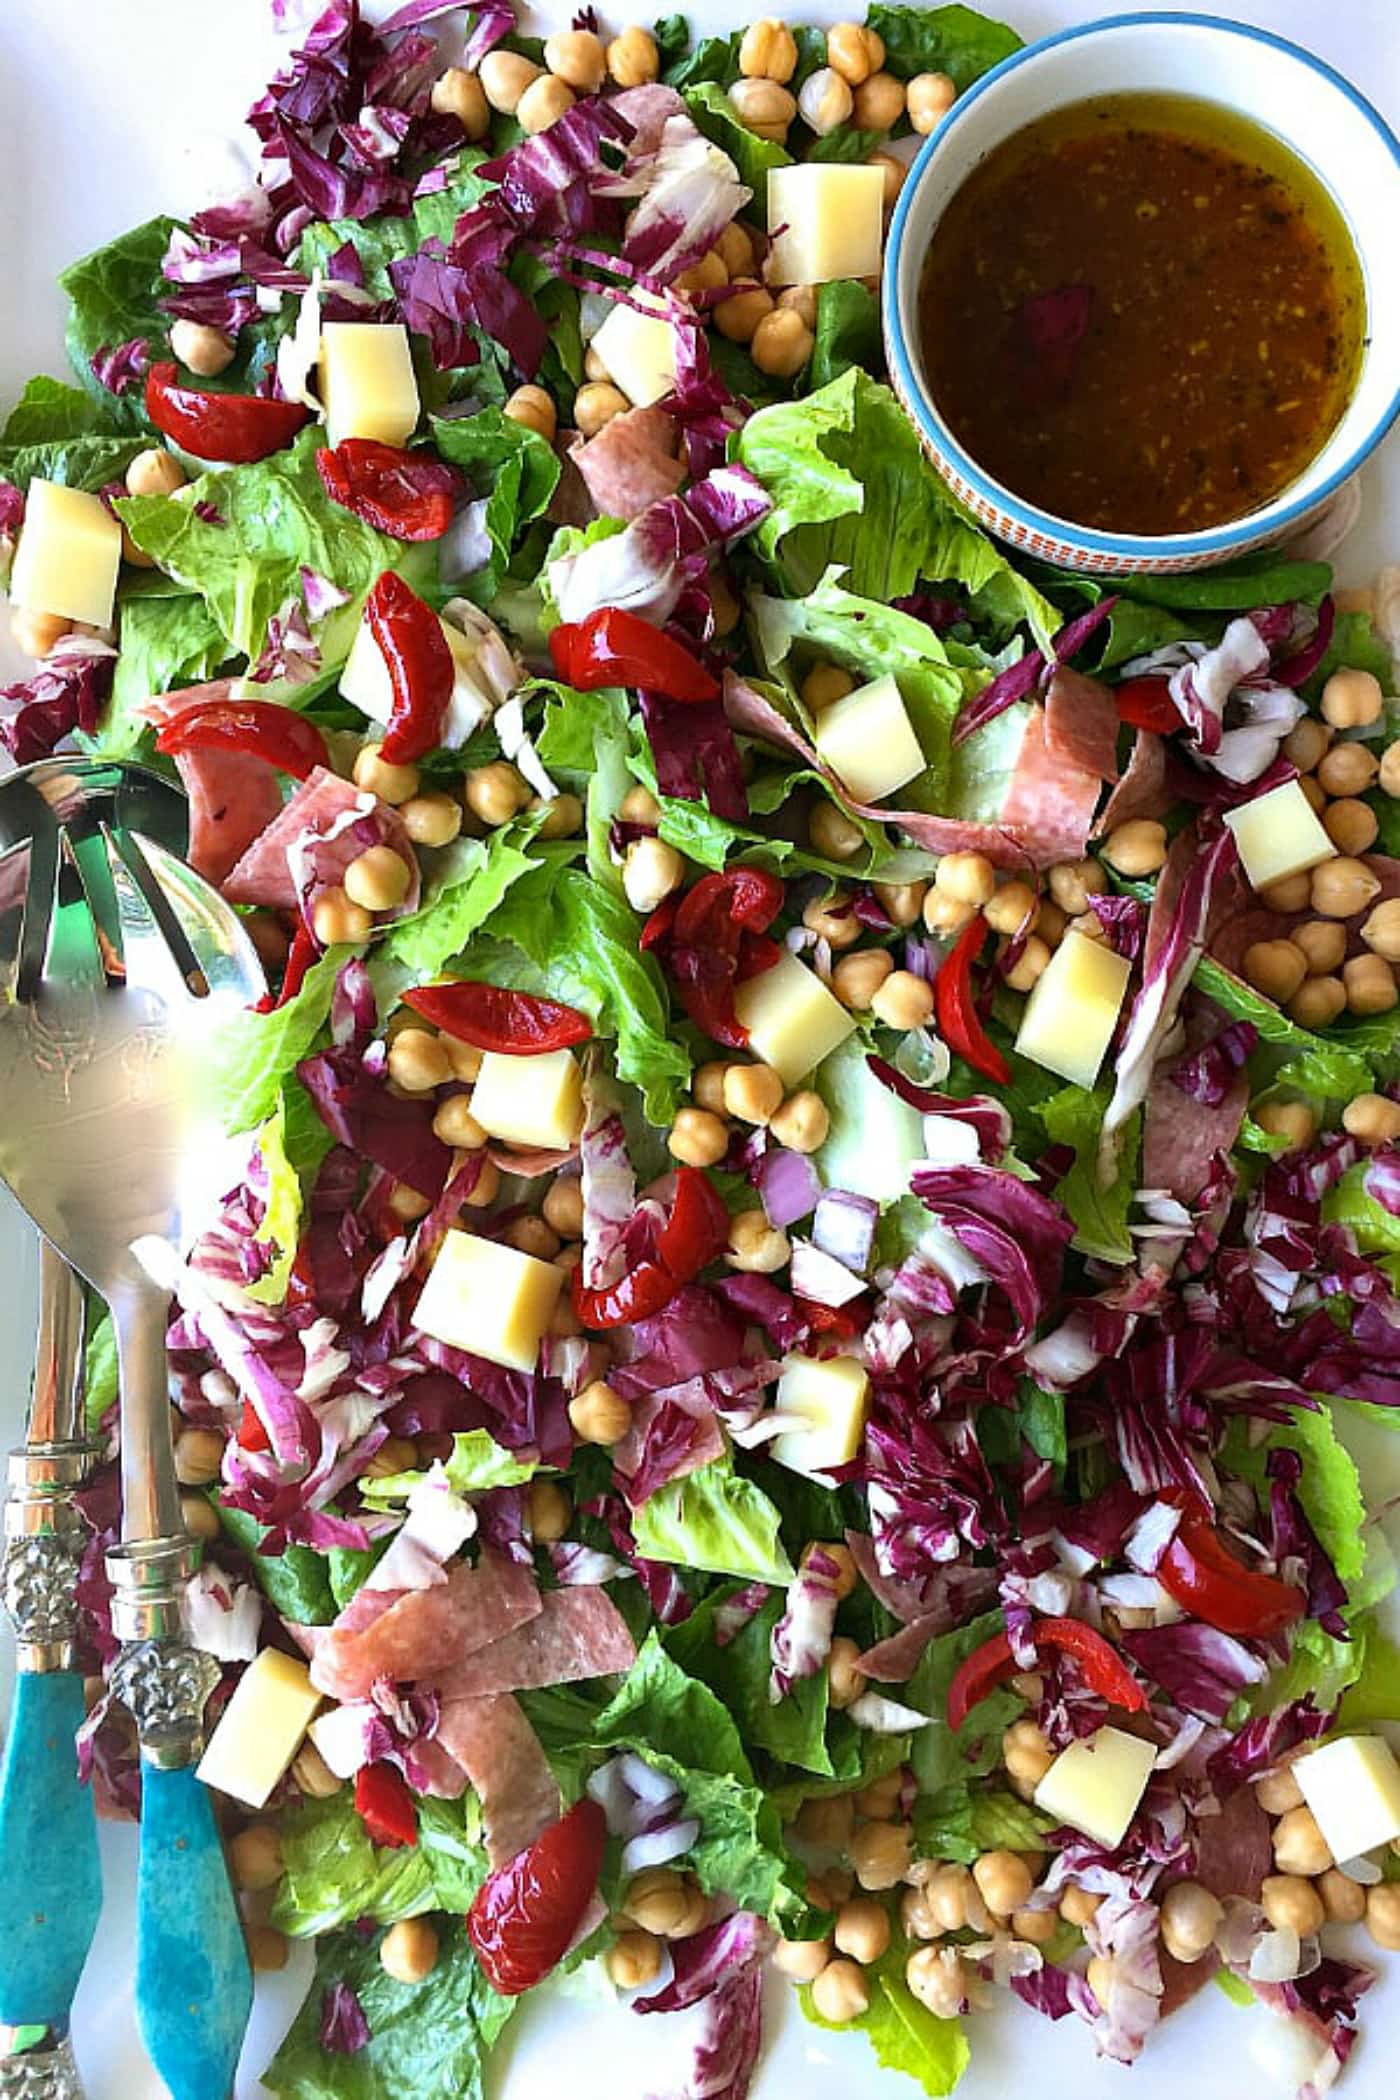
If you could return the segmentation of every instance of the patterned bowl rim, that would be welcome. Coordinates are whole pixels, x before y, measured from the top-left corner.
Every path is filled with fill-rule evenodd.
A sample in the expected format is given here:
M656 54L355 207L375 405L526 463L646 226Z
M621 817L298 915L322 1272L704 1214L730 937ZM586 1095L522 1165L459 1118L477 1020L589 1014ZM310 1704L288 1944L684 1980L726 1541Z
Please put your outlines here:
M1121 560L1150 561L1173 555L1226 556L1264 538L1278 538L1324 503L1363 465L1400 414L1400 382L1371 427L1346 460L1323 481L1303 489L1292 502L1268 515L1262 510L1207 531L1156 536L1107 533L1035 508L992 479L956 441L937 413L919 377L905 337L898 295L904 239L913 202L933 155L955 125L964 122L981 97L1010 72L1057 46L1138 26L1185 25L1268 46L1301 63L1337 88L1375 132L1400 171L1400 140L1361 92L1335 68L1292 41L1253 25L1201 13L1141 11L1102 18L1057 32L1022 48L989 71L961 95L922 148L901 191L891 223L882 273L887 350L897 392L931 448L962 476L981 501L1032 534Z

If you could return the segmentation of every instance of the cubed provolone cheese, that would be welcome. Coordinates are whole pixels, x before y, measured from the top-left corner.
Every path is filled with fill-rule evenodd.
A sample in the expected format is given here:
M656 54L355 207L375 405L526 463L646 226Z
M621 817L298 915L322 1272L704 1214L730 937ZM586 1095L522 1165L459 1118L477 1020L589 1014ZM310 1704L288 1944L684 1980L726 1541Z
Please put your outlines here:
M802 1078L853 1032L856 1021L812 971L786 950L772 967L735 988L734 1002L736 1016L749 1033L750 1046L756 1056L773 1067L789 1087Z
M1400 1837L1400 1765L1386 1740L1374 1734L1342 1737L1295 1759L1290 1768L1336 1861L1345 1862Z
M486 1051L470 1102L473 1115L489 1134L511 1144L534 1147L569 1149L578 1141L584 1115L581 1069L568 1048L530 1056L514 1056Z
M1092 1088L1115 1029L1131 973L1130 961L1111 950L1107 944L1073 931L1067 933L1029 995L1014 1047L1021 1055L1074 1083Z
M819 1360L796 1354L785 1361L774 1404L779 1414L800 1416L803 1426L783 1432L768 1447L775 1461L805 1475L824 1474L853 1460L860 1452L868 1406L869 1380L865 1367L854 1358L840 1355Z
M12 563L8 591L12 603L26 610L54 615L105 629L112 624L115 592L121 556L121 528L96 494L34 478L28 483L24 521Z
M1066 1824L1114 1850L1121 1842L1144 1794L1157 1754L1155 1745L1107 1725L1090 1737L1077 1739L1057 1756L1034 1791L1035 1804L1058 1823Z
M564 1284L563 1270L509 1246L454 1229L447 1232L413 1313L415 1327L440 1341L508 1368L530 1373L536 1369L541 1342Z
M273 1649L263 1649L247 1667L221 1715L197 1771L201 1782L254 1808L262 1808L290 1764L321 1702L304 1662Z
M636 306L617 301L594 335L591 345L613 381L635 406L650 406L675 390L677 334L671 319L637 310Z
M366 438L403 446L416 428L421 410L407 330L401 323L325 322L320 336L319 389L326 415L327 439L332 447L349 438Z
M824 709L817 718L813 737L819 753L854 801L875 802L895 792L925 769L925 758L910 721L895 678L888 674L855 690Z
M440 741L445 748L458 749L493 712L492 700L475 678L476 651L471 639L446 619L440 624L453 658L454 682ZM388 725L392 713L393 693L388 667L367 619L362 618L338 682L341 695L369 719Z
M768 226L774 236L764 272L768 283L778 285L810 284L876 275L880 271L884 216L883 174L879 168L860 163L804 162L769 170L767 186Z
M1300 783L1294 779L1226 813L1224 822L1233 832L1246 877L1257 890L1316 866L1338 851L1307 799Z

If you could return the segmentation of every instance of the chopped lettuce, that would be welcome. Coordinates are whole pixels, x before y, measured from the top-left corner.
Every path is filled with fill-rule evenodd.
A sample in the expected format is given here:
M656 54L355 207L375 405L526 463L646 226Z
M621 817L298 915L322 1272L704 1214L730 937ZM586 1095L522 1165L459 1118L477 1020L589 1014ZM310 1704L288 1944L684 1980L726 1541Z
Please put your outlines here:
M253 1128L273 1112L284 1080L311 1049L328 1020L338 973L354 951L342 947L329 950L308 972L296 996L264 1015L248 1009L231 1018L219 1032L208 1078L210 1096L220 1101L223 1125L231 1133Z
M299 1241L302 1210L302 1193L298 1172L286 1149L286 1100L280 1096L271 1116L259 1127L256 1143L267 1182L266 1210L257 1232L255 1245L272 1251L271 1265L263 1275L245 1287L248 1297L261 1304L278 1305L285 1299Z
M715 1618L742 1586L717 1587L685 1620L661 1635L667 1653L694 1677L708 1685L738 1721L744 1740L786 1763L825 1778L835 1774L827 1744L828 1680L825 1669L796 1681L787 1695L775 1703L770 1697L772 1631L786 1607L785 1593L778 1587L738 1632L722 1646L715 1643Z
M971 1864L986 1850L1002 1848L1025 1851L1041 1849L1052 1822L1029 1803L1004 1790L973 1791L964 1785L955 1785L920 1799L915 1816L916 1834L921 1855Z
M139 711L149 698L212 678L229 653L228 641L201 596L180 592L167 595L148 594L124 599L120 606L120 645L111 698L92 746L97 755L117 759L132 757L151 730Z
M445 186L416 198L408 215L376 214L370 221L346 219L313 222L302 232L295 265L308 276L318 269L324 273L332 259L348 242L363 265L365 288L377 301L393 297L393 288L387 273L389 263L415 253L429 237L449 241L457 218L485 195L490 186L475 172L485 156L469 148L462 150Z
M216 1499L214 1505L222 1528L245 1555L250 1572L278 1614L297 1625L327 1625L335 1618L338 1606L330 1585L327 1559L312 1548L293 1544L276 1554L264 1554L259 1547L267 1529L250 1513L225 1505Z
M497 1487L515 1486L531 1479L538 1470L537 1460L524 1459L498 1445L486 1430L478 1429L453 1435L453 1448L443 1467L452 1490L461 1495L478 1494ZM360 1490L366 1500L376 1504L404 1502L426 1477L426 1470L421 1469L365 1479Z
M394 977L413 984L434 980L489 919L513 884L536 872L542 863L525 849L539 828L539 817L527 817L480 838L460 837L438 852L427 875L419 911L395 924L376 950L371 967L378 988Z
M105 1416L118 1400L119 1394L115 1331L105 1305L99 1313L94 1295L89 1294L89 1323L84 1356L84 1398L85 1416L89 1434L97 1433Z
M719 1458L686 1477L664 1484L634 1513L633 1530L638 1552L646 1558L740 1578L786 1584L793 1579L794 1569L778 1537L781 1516L766 1494L753 1482L736 1473L731 1458Z
M117 397L102 387L92 369L92 359L99 351L138 337L144 340L153 359L165 355L169 318L160 313L155 300L170 289L161 276L160 266L176 222L164 215L147 221L68 267L58 279L70 302L65 343L69 360L82 388L97 402L107 420L121 430L150 433L140 385Z
M767 174L772 168L790 165L793 157L781 143L762 138L741 121L724 88L714 81L703 81L684 89L684 99L696 127L728 155L742 180L754 193L748 213L759 226L767 226Z
M812 356L807 371L808 390L822 389L855 365L869 371L878 368L882 354L879 300L866 286L854 280L837 280L818 286L816 324ZM841 135L831 134L824 146Z
M418 1801L419 1842L415 1847L391 1848L374 1846L355 1807L348 1784L326 1799L306 1799L288 1810L279 1826L285 1873L274 1898L273 1919L279 1930L304 1939L368 1918L381 1925L430 1910L466 1911L487 1870L477 1803L471 1793L454 1802L425 1796Z
M524 529L545 512L559 479L562 465L552 445L532 428L505 415L498 407L488 406L469 416L432 418L434 444L441 457L465 470L477 492L486 494L484 524L493 549L490 562L464 585L470 595L484 604L491 601L509 565L514 546Z
M852 2022L842 2024L864 2033L881 2068L908 2073L929 2096L937 2100L955 2090L970 2060L970 2049L960 2020L936 2017L915 1998L904 1981L903 1968L909 1950L897 1944L866 1972L871 1994L868 2010ZM809 1986L802 1986L800 1998L805 2015L818 2027L833 2027L817 2013Z
M1072 1147L1075 1163L1055 1186L1054 1195L1073 1220L1076 1228L1072 1245L1088 1256L1121 1266L1133 1259L1134 1245L1127 1224L1137 1185L1137 1155L1141 1129L1141 1112L1135 1112L1123 1129L1117 1176L1105 1187L1099 1170L1102 1124L1112 1089L1106 1082L1091 1092L1072 1084L1037 1104L1036 1111L1052 1144Z
M543 764L558 783L581 796L585 803L588 869L594 881L620 895L622 891L621 869L609 849L612 820L634 780L628 763L634 740L629 721L627 694L617 687L584 692L552 680L537 680L527 692L545 697L544 718L536 744Z
M914 1734L911 1760L922 1791L934 1796L988 1774L999 1766L1001 1737L1006 1727L1023 1712L1023 1702L1007 1687L995 1689L972 1709L958 1731L950 1729L944 1717L949 1686L959 1664L979 1645L1004 1630L1003 1614L998 1610L986 1613L932 1641L909 1681L904 1699L912 1708L932 1714L932 1724Z

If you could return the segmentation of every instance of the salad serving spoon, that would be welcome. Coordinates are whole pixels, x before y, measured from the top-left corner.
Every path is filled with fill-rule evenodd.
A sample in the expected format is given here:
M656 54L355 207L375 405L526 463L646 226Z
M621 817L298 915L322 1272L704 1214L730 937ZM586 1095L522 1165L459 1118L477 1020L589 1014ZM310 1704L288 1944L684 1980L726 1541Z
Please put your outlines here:
M100 783L89 802L83 761L63 761L40 795L49 813L25 845L0 858L0 1141L0 1172L39 1228L109 1304L118 1351L122 1427L122 1542L108 1557L115 1632L122 1645L111 1682L136 1719L144 1771L138 1906L137 2010L148 2053L175 2100L226 2100L252 1999L247 1955L208 1796L196 1777L204 1706L218 1667L189 1643L182 1608L195 1550L182 1522L170 1434L165 1339L170 1290L154 1279L141 1254L184 1248L231 1177L231 1154L202 1085L213 1038L265 990L261 966L235 912L140 824L137 796L118 809Z

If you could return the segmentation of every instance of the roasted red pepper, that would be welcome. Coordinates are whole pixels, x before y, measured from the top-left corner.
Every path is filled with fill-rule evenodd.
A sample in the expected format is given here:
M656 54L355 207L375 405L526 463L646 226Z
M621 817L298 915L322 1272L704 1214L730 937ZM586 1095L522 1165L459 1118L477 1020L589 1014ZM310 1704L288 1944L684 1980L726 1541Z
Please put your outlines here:
M256 699L227 699L201 702L182 711L161 728L157 741L157 750L171 755L193 750L218 749L257 757L300 780L329 763L325 738L315 724L286 706Z
M367 1834L376 1845L396 1849L414 1846L418 1840L417 1818L413 1795L406 1782L392 1766L380 1763L363 1767L355 1777L354 1807L364 1824Z
M271 1441L259 1415L251 1402L244 1400L236 1440L243 1449L249 1451L265 1451L271 1449Z
M734 986L772 966L781 952L776 943L763 938L782 906L785 893L781 879L754 867L704 875L678 904L668 929L657 933L654 940L666 943L669 966L682 1003L691 1019L715 1041L732 1048L745 1048L749 1035L734 1013ZM651 946L655 913L643 930L643 943Z
M1183 726L1182 717L1171 698L1168 678L1146 675L1125 680L1112 690L1121 720L1129 725L1163 735L1170 734Z
M310 412L303 404L259 396L203 391L180 383L174 362L160 362L151 367L145 383L145 407L151 422L185 452L199 459L236 464L253 463L285 448L306 423Z
M655 1258L638 1263L612 1286L591 1289L583 1283L581 1269L572 1270L573 1307L582 1325L596 1331L628 1325L656 1314L711 1261L717 1258L729 1241L729 1215L724 1202L703 1169L682 1165L677 1171L676 1193L669 1218L658 1238Z
M1010 1072L1006 1059L990 1040L977 1013L972 986L972 966L981 951L990 928L980 914L969 922L944 960L934 980L935 1014L939 1033L951 1051L988 1078L1001 1085L1009 1084Z
M487 1877L474 1899L466 1920L467 1933L489 1983L502 1996L520 1995L546 1977L567 1951L594 1895L604 1857L607 1829L603 1808L586 1796L530 1846Z
M1272 1636L1301 1617L1305 1608L1304 1593L1296 1586L1244 1566L1226 1547L1210 1515L1195 1499L1177 1490L1161 1497L1182 1507L1180 1524L1155 1573L1172 1598L1198 1619L1224 1633L1244 1637Z
M290 1003L301 990L308 972L322 952L313 934L303 922L299 922L285 964L282 984L276 1003L279 1008Z
M320 448L316 455L317 469L328 497L388 536L406 543L440 539L451 523L456 502L464 491L463 478L450 466L421 451L412 451L367 438L348 438L334 448Z
M477 981L463 980L406 991L403 1000L437 1028L480 1049L515 1056L528 1056L559 1049L588 1040L593 1032L588 1017L562 1002Z
M1035 1621L1030 1634L1037 1651L1055 1649L1074 1658L1090 1689L1126 1712L1144 1711L1147 1697L1118 1653L1100 1633L1080 1620L1048 1616ZM971 1708L1021 1668L1013 1654L1009 1636L1004 1632L979 1645L965 1659L952 1677L946 1701L946 1722L955 1732L962 1726Z
M453 659L437 614L392 570L380 575L366 600L365 615L389 673L393 699L390 720L382 740L381 757L389 764L415 763L438 745L451 699L455 675Z
M549 637L551 655L561 680L583 691L612 686L643 687L673 701L700 702L718 699L721 687L711 672L681 643L638 616L615 607L603 607L578 623L563 623L552 630Z

